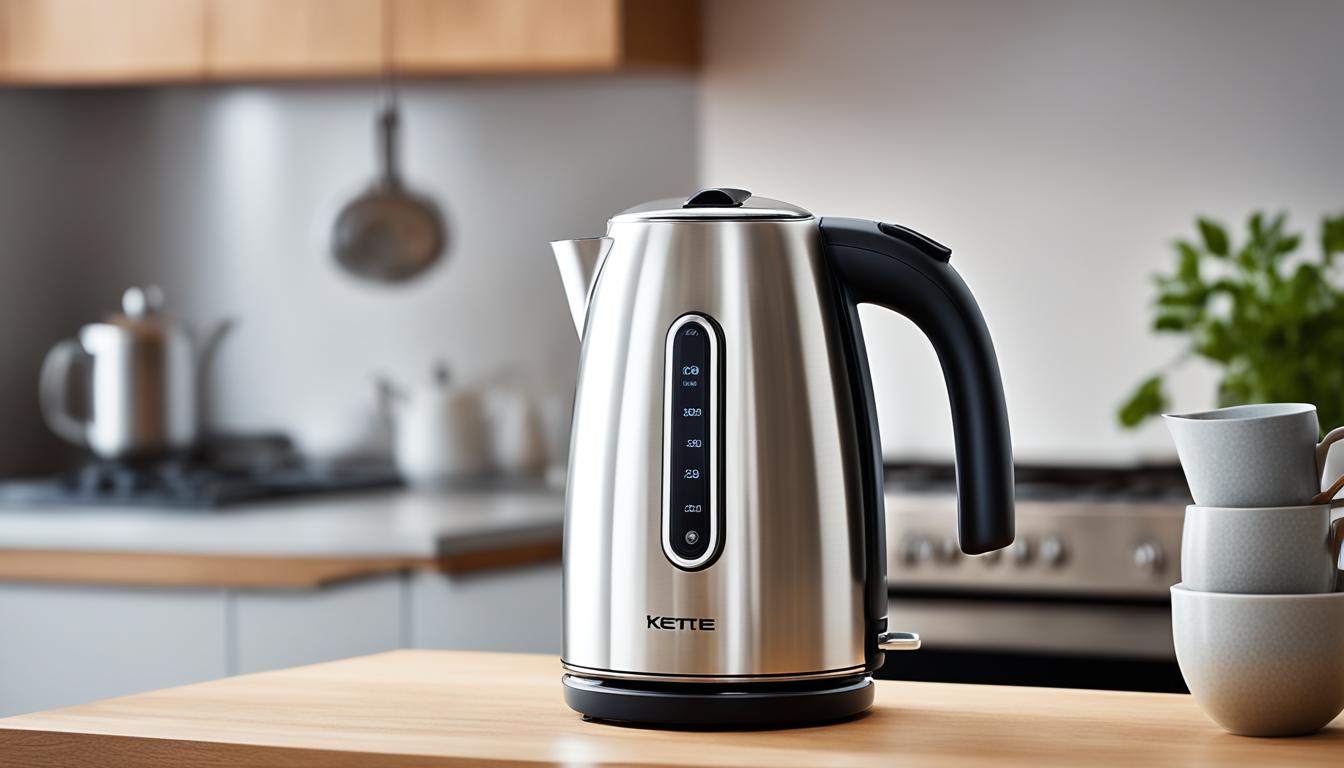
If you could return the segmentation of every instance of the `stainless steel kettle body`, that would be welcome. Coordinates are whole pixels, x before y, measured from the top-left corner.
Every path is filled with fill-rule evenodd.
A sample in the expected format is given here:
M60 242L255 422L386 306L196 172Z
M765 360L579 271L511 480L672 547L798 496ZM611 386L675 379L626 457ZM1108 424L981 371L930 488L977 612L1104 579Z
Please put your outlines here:
M884 650L919 646L914 635L888 632L880 458L871 386L855 307L883 288L867 269L882 271L881 280L915 282L915 297L887 289L888 303L925 327L942 355L959 430L977 433L958 440L959 470L983 485L962 496L963 549L984 552L1012 541L1011 455L996 362L978 310L933 243L904 229L887 235L874 222L817 219L796 207L729 189L714 189L681 201L657 201L615 216L604 239L555 244L582 341L566 499L564 664L567 701L581 712L598 718L657 723L751 723L827 719L859 712L871 702L871 679ZM941 285L917 274L925 267L956 284Z
M123 296L123 314L82 327L76 337L61 341L46 354L40 374L39 391L42 414L55 434L88 450L100 459L139 460L184 453L195 447L200 427L199 389L209 362L232 322L219 323L199 348L188 330L161 314L162 293L157 287L129 288ZM82 395L83 407L73 412L70 407L74 391Z

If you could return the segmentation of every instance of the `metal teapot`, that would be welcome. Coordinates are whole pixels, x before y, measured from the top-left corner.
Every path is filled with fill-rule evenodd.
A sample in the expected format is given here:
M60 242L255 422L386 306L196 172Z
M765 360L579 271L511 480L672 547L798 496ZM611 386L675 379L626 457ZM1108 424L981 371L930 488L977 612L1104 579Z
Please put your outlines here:
M105 459L144 458L189 451L196 446L201 429L201 383L220 341L232 326L231 320L218 323L200 344L184 326L161 314L164 293L155 286L126 289L122 301L123 313L110 316L105 322L84 325L74 338L62 340L47 353L39 378L39 398L44 419L55 434Z

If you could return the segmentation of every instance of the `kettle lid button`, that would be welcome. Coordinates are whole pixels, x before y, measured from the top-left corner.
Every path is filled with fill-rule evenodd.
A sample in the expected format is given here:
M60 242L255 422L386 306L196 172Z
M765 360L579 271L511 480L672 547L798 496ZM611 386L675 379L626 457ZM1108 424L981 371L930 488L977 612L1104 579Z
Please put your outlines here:
M122 302L123 311L127 317L137 318L157 314L163 305L164 298L162 289L154 285L150 285L143 287L130 287L123 293Z
M740 207L753 195L748 189L726 188L708 188L699 191L687 199L682 208L713 207Z

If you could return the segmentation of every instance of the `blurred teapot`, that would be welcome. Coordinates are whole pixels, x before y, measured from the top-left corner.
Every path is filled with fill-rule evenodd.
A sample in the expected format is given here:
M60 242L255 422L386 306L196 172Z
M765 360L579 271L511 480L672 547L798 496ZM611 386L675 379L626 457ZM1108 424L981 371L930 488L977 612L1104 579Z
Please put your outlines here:
M450 387L447 367L440 362L435 367L430 381L424 385L406 388L395 385L385 379L379 381L380 393L393 423L393 454L397 470L409 484L417 486L440 486L459 480L482 476L490 469L489 425L482 398L475 390Z
M39 397L44 419L55 434L106 459L138 458L187 451L195 447L201 428L201 386L220 341L232 326L232 320L219 323L199 344L184 326L161 314L164 293L154 286L128 288L122 298L123 313L82 327L75 338L62 340L47 353L40 372ZM72 412L72 382L83 406Z

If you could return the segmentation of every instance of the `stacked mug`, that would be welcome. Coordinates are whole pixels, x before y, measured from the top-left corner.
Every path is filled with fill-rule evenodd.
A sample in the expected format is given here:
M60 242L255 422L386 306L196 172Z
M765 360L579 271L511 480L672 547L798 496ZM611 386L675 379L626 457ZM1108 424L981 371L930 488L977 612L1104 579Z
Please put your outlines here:
M1344 478L1321 478L1330 444L1344 437L1344 428L1335 429L1321 443L1316 407L1304 404L1263 404L1166 417L1195 503L1186 510L1181 551L1182 582L1171 588L1175 648L1181 671L1196 701L1215 722L1232 733L1255 736L1302 735L1320 730L1344 710L1344 601L1339 566L1344 519L1332 520L1335 495L1344 487Z

